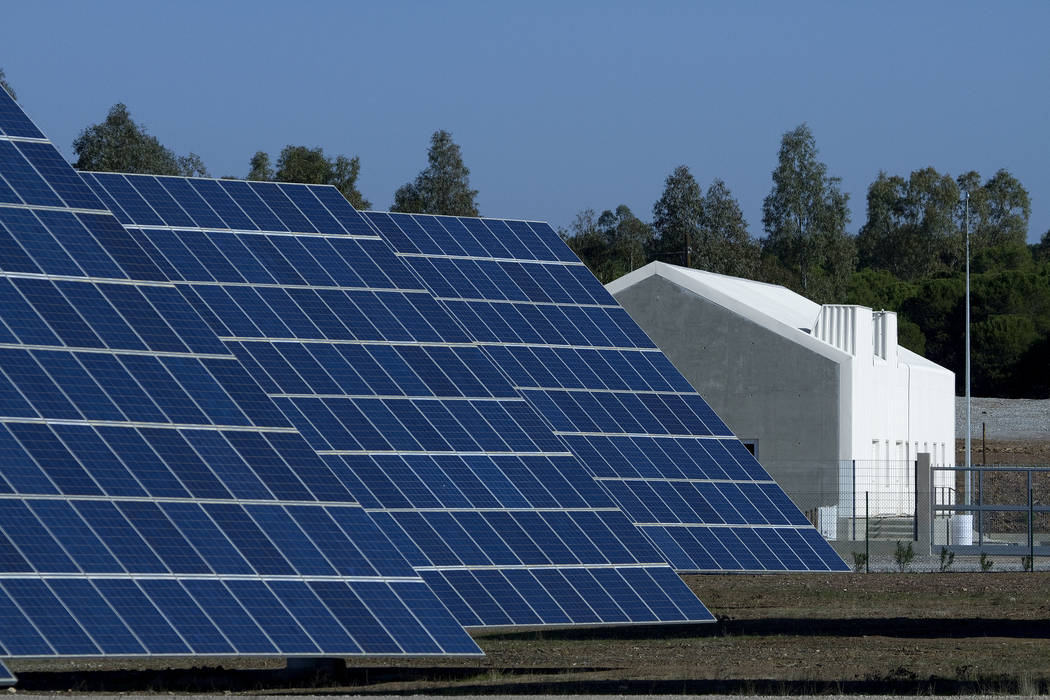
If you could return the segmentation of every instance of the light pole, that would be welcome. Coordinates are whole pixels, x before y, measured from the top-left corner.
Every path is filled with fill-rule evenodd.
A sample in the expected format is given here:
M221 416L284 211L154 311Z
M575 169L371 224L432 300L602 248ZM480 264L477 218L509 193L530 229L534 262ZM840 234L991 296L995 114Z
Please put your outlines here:
M966 266L965 271L965 343L966 424L965 461L966 470L965 493L965 505L972 505L971 440L971 385L970 292L970 247L969 224L969 194L965 192L965 214L964 218Z

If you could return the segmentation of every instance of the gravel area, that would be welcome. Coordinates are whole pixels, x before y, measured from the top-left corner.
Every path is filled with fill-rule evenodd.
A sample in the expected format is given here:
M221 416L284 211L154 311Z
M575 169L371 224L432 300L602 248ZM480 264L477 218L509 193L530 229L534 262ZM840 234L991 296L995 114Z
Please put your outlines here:
M986 426L988 440L1019 439L1050 439L1050 399L1008 399L971 397L972 439L980 440L983 421ZM966 431L966 404L965 397L956 397L956 438L964 438Z

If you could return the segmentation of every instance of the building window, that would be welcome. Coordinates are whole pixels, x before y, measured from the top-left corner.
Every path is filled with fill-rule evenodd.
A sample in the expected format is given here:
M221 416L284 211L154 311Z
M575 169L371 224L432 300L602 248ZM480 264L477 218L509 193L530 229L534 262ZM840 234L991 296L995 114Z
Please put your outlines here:
M758 449L757 440L750 440L742 439L742 442L746 449L757 459L758 457Z

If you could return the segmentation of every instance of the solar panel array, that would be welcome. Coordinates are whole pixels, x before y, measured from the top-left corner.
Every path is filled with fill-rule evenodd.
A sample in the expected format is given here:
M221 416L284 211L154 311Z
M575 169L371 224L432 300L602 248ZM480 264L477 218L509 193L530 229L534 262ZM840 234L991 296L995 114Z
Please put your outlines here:
M73 171L15 103L0 90L0 657L262 654L293 656L481 653L463 626L687 622L713 619L671 567L696 571L842 570L845 566L723 424L547 225L529 222L357 212L331 187ZM14 678L0 664L0 684Z
M846 570L845 564L747 450L550 227L542 223L371 212L365 216L490 357L613 498L677 570L692 571Z
M454 614L466 626L692 621L712 619L710 614L465 332L371 228L332 188L99 173L83 175L204 319L256 379ZM336 217L308 216L323 202Z
M481 651L380 531L344 485L189 304L168 277L8 97L0 89L0 655L8 657L223 654L238 655L477 654Z

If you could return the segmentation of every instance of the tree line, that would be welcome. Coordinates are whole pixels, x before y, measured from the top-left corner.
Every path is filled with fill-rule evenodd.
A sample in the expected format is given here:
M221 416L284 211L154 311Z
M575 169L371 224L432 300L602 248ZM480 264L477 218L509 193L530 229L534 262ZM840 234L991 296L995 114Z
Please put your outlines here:
M143 126L133 120L126 105L118 103L111 107L103 121L84 128L73 142L76 169L83 170L189 176L210 176L199 155L192 153L181 156L166 147ZM447 131L439 130L432 135L427 155L428 165L416 177L395 191L390 211L475 216L479 214L476 200L478 192L469 186L469 170L464 163L460 149ZM333 185L356 208L366 210L373 206L356 187L361 167L359 156L329 155L322 148L290 144L284 147L274 163L268 153L259 150L250 157L245 179L252 180Z
M850 303L899 312L899 343L954 371L961 392L964 372L964 218L969 220L972 274L973 392L981 396L1050 397L1050 230L1035 245L1026 245L1030 211L1029 192L1005 169L984 180L975 170L953 177L928 166L900 176L880 172L867 190L865 220L855 236L845 230L851 219L849 198L821 160L812 130L805 123L783 134L762 212L763 237L753 237L737 200L723 181L714 177L705 190L685 164L670 172L646 222L623 204L601 212L586 208L559 234L604 284L654 260L783 285L821 303ZM124 103L111 107L105 119L84 129L73 143L77 169L193 176L209 175L197 154L176 155L133 119ZM472 189L461 151L448 131L440 130L431 135L426 167L394 193L391 211L478 216L477 190ZM274 161L262 150L250 156L245 179L333 185L359 210L373 206L356 187L361 167L358 156L328 155L319 147L287 145ZM0 85L13 94L0 68Z
M964 388L965 326L965 229L970 229L973 392L982 396L1050 398L1050 230L1036 244L1027 245L1031 201L1024 185L1005 169L984 180L975 170L954 177L927 166L904 176L879 173L867 190L866 219L855 236L845 231L851 217L847 195L819 158L813 133L804 123L782 136L769 194L762 205L764 238L754 238L726 184L716 177L705 192L686 166L678 166L665 180L663 192L653 206L651 222L643 221L624 205L600 213L584 209L562 237L604 283L654 260L786 286L820 303L851 303L899 313L899 343L956 372L958 392Z

